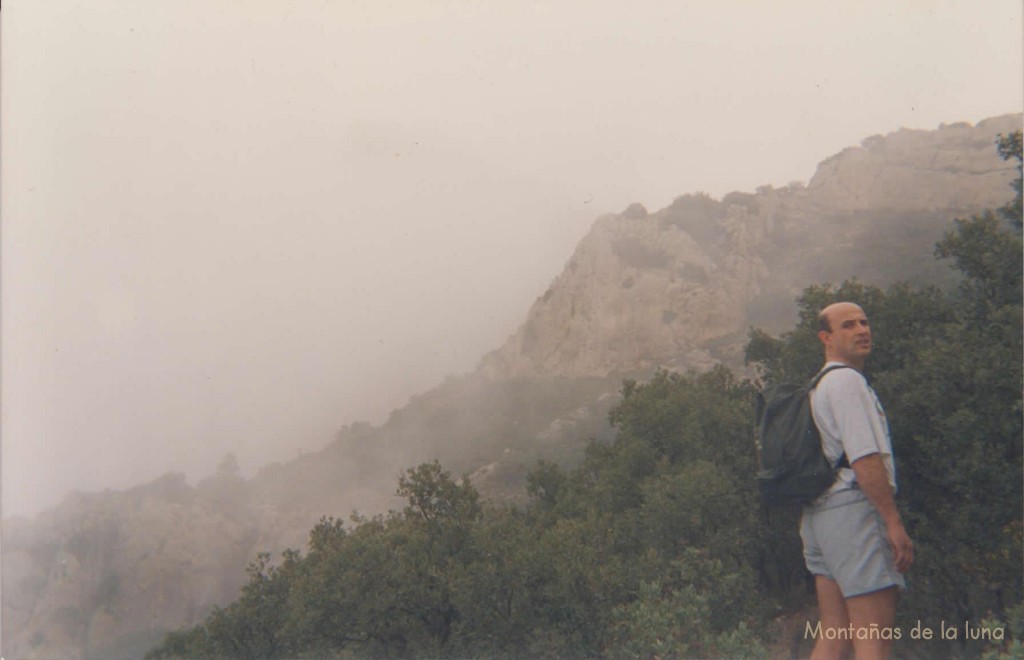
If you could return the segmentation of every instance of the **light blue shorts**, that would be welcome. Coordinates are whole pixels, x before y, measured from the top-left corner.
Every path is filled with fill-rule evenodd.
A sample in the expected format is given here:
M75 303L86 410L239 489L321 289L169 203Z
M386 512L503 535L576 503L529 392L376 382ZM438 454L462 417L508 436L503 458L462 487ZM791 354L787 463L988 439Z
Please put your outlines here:
M905 580L895 567L885 525L877 511L861 490L855 488L830 495L822 503L804 508L800 529L806 566L813 575L820 575L835 580L845 599L894 586L905 589Z

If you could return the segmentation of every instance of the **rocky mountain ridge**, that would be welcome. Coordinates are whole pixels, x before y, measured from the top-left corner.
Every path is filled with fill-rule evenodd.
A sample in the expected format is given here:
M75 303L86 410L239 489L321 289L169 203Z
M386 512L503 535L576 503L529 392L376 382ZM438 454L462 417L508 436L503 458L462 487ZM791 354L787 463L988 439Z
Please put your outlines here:
M854 277L880 283L903 279L925 283L949 278L935 266L917 258L913 269L900 266L912 244L930 258L930 248L955 217L1002 203L1008 196L1013 167L999 158L992 146L996 135L1020 128L1017 115L988 119L974 126L964 123L944 125L935 131L901 130L887 136L874 136L822 162L807 186L796 184L778 190L763 186L754 194L733 193L718 201L702 195L683 195L668 207L650 215L641 204L634 204L620 215L600 217L546 293L534 303L523 326L502 347L484 359L481 369L495 378L518 375L600 376L637 367L705 368L718 359L737 365L736 349L750 324L785 327L794 296L808 283ZM864 270L860 252L875 250L872 270ZM765 306L764 295L776 302Z
M396 477L403 468L436 458L455 473L468 472L489 497L506 500L522 496L522 480L537 458L570 463L589 439L611 437L606 418L623 377L644 377L657 367L702 369L720 361L742 369L742 350L751 324L776 332L792 326L796 295L807 285L852 277L882 285L896 280L953 284L950 268L932 258L932 246L955 218L1003 204L1012 196L1013 165L1000 160L994 148L995 135L1021 129L1020 114L942 126L934 131L903 130L870 138L824 161L807 184L732 193L719 200L700 194L687 194L652 214L639 204L596 220L565 266L504 345L482 358L478 369L414 398L381 426L347 426L327 448L285 464L267 466L254 479L242 479L229 459L212 476L192 487L176 474L127 491L71 495L59 506L32 519L3 521L3 655L21 658L138 657L167 630L198 622L215 605L231 601L245 580L244 566L260 551L302 547L308 530L321 515L345 516L354 508L370 514L393 506Z

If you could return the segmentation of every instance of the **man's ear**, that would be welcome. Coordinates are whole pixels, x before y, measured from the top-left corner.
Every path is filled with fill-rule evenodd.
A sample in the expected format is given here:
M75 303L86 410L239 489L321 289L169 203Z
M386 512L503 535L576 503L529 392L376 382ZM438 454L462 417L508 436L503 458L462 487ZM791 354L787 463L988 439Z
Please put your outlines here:
M827 346L828 342L828 338L830 337L830 333L824 330L820 330L818 334L818 338L823 345Z

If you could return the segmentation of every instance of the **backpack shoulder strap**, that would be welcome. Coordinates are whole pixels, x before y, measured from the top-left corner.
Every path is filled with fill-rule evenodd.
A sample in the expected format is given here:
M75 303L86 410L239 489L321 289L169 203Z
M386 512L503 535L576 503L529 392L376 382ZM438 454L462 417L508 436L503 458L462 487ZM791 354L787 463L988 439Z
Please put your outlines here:
M809 383L807 387L808 391L814 389L822 378L829 373L835 370L842 369L853 369L854 367L847 365L831 365L821 370Z

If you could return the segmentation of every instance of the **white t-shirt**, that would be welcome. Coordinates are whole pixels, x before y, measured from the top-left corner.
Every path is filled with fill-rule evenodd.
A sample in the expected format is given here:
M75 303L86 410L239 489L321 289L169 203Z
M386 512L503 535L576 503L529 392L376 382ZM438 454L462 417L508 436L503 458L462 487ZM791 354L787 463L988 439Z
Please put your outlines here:
M857 459L876 453L880 454L894 493L897 488L891 441L885 413L876 395L860 372L851 368L833 370L821 379L811 394L811 404L813 417L822 438L823 453L833 466L838 463L844 451L851 466ZM838 472L837 481L825 495L852 488L856 480L854 470L842 467ZM824 366L839 365L843 363L831 361Z

